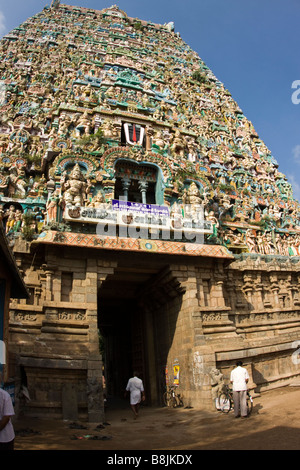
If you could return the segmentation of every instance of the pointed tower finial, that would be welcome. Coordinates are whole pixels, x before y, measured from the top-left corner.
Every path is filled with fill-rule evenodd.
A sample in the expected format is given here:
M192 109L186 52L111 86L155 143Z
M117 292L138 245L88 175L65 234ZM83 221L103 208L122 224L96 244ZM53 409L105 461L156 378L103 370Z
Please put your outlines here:
M51 7L52 8L58 8L60 5L60 0L52 0Z

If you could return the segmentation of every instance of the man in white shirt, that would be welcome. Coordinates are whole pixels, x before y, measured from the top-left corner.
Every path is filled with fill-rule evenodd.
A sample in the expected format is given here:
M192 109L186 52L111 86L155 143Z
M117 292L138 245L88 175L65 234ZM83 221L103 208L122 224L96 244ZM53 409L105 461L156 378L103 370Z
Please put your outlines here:
M236 368L231 371L230 381L233 385L233 390L234 412L235 418L239 417L246 418L247 416L247 406L246 402L247 396L247 384L249 380L249 375L247 369L244 368L242 362L238 361L236 365Z
M140 402L145 400L145 397L143 384L142 380L137 376L140 375L136 372L134 372L134 377L130 378L127 385L126 390L126 392L130 392L130 403L132 410L134 414L134 420L138 417Z
M14 450L14 443L15 435L12 423L10 418L15 414L11 398L8 392L0 388L0 450Z

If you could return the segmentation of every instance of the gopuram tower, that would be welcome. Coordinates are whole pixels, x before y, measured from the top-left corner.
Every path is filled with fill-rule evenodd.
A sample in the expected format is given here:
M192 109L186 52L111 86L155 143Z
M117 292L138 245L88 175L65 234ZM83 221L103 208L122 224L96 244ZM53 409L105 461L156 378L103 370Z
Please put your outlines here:
M4 229L30 293L30 299L11 302L7 339L9 346L9 374L15 380L16 394L22 385L27 387L30 400L19 404L25 414L97 421L104 417L104 393L108 401L121 396L133 369L138 369L144 381L148 405L161 405L166 384L178 384L185 406L211 408L218 389L218 371L226 378L237 359L242 359L251 376L250 387L256 392L290 383L300 374L295 356L300 330L300 238L299 203L294 199L291 185L280 171L277 162L229 92L200 58L181 38L172 24L159 25L129 17L116 6L98 11L64 5L55 1L2 38L0 45L0 213Z

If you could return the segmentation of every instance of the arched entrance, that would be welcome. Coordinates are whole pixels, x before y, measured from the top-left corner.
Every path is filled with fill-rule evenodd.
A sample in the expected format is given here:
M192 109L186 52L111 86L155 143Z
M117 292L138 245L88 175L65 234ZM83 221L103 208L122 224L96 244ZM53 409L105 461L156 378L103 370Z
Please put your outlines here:
M113 275L109 275L100 287L98 297L98 323L104 368L105 381L108 400L123 398L126 385L134 370L138 370L144 382L147 398L147 404L161 404L162 396L165 386L165 371L171 347L178 315L180 311L181 292L176 290L174 279L170 274L168 266L143 264L135 264L133 260L125 265L120 262Z

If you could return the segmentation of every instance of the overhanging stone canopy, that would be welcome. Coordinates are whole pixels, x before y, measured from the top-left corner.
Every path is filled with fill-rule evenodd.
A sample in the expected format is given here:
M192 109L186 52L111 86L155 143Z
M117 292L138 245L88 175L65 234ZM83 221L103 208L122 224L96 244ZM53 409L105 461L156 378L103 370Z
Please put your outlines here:
M79 235L76 233L64 232L48 231L33 243L34 247L40 244L65 245L79 247L86 247L122 251L128 251L179 255L215 258L220 258L226 260L233 260L234 256L224 247L215 245L206 245L192 244L174 241L154 240L149 240L137 238L121 238L107 237L100 239L95 235L87 234Z

